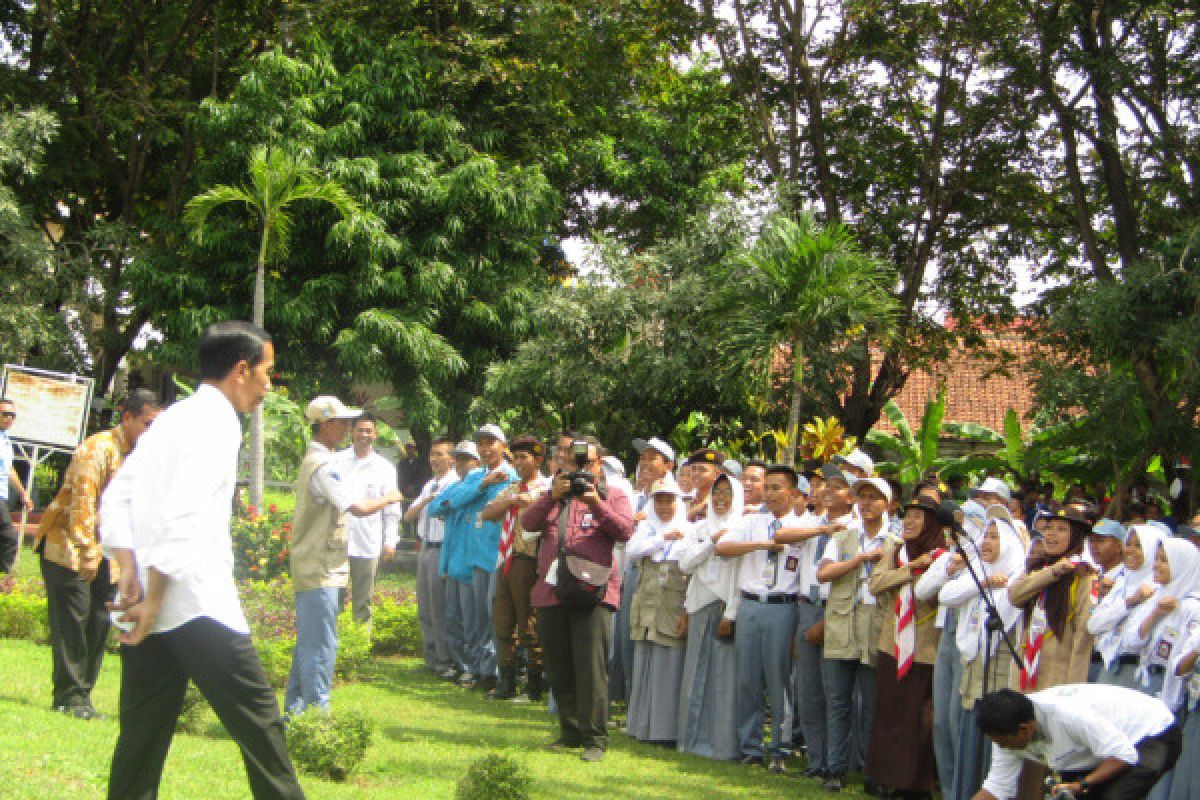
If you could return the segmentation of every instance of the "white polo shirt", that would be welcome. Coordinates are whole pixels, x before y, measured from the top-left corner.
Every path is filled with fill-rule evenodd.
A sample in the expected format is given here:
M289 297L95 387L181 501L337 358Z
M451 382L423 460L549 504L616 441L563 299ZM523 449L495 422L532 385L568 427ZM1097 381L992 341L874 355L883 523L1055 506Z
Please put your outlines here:
M805 572L803 545L787 545L773 559L767 550L756 550L742 556L738 576L738 588L742 591L759 595L796 595L800 592ZM744 543L769 541L773 538L772 525L777 529L806 527L806 522L791 512L778 520L771 512L760 512L744 516L738 526L728 532L723 541Z
M397 475L395 466L383 456L373 450L364 458L359 458L352 447L337 452L337 460L343 482L348 492L356 500L374 500L397 489ZM400 504L392 504L373 514L362 517L350 516L347 521L348 555L354 558L378 558L384 547L395 547L398 537L398 526L401 515Z

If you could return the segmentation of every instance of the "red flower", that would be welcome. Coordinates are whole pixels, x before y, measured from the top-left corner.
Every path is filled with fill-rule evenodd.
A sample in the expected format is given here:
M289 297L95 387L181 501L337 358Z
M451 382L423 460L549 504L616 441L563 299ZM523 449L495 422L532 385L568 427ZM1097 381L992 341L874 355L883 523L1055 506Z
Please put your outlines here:
M268 508L269 513L273 514L278 513L278 508L277 504L271 503Z

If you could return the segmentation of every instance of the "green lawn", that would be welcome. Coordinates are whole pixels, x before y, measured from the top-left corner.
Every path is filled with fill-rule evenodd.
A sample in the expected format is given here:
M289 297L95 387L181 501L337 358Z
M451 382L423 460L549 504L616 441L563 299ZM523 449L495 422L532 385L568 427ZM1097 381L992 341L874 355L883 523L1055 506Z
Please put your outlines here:
M554 754L542 748L557 732L545 708L493 702L430 677L411 659L380 662L372 681L337 687L334 697L335 708L358 710L375 720L376 736L366 760L344 785L301 776L309 798L376 798L430 800L453 797L456 782L472 761L493 751L512 755L524 764L534 778L534 798L633 797L660 800L763 800L828 797L818 785L799 776L800 761L788 776L771 776L762 769L718 763L635 742L620 734L614 735L608 757L598 764L583 764L575 754ZM10 799L102 798L117 727L115 721L83 722L49 711L50 650L24 641L0 640L0 661L4 666L0 689L0 786L0 796ZM167 763L162 798L246 798L248 792L237 749L210 713L205 735L177 735ZM119 658L109 656L94 700L101 711L115 716L119 676Z

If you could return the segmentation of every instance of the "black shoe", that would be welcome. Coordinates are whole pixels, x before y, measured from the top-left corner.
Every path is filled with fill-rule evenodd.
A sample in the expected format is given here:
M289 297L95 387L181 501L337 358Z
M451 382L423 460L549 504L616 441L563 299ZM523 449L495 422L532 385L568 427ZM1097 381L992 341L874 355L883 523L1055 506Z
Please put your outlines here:
M826 777L826 773L824 769L820 768L809 768L803 771L803 776L807 778L819 781L823 781Z
M784 758L780 756L776 756L771 758L768 768L768 771L775 774L784 774L786 770Z
M748 755L742 757L739 763L744 766L764 765L764 760L762 756Z
M107 718L90 705L67 705L54 707L59 712L81 720L103 720Z
M577 749L582 747L582 742L571 742L561 737L546 745L546 749L555 752L560 752L571 749Z
M826 776L822 782L822 786L826 791L835 792L840 792L844 787L844 777L840 775L835 775L831 774Z

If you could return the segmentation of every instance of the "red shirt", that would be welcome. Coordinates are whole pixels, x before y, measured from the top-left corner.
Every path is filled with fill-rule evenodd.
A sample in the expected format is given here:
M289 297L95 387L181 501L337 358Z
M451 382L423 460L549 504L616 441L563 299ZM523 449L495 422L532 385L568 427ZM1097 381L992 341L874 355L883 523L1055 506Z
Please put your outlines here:
M604 566L613 565L613 547L618 542L628 541L634 529L633 515L629 497L618 487L609 487L607 493L594 510L579 500L572 499L567 506L567 545L570 553ZM545 578L558 553L558 516L562 507L552 496L549 490L524 511L519 520L526 531L542 530L537 557L537 580L531 591L531 606L536 607L555 606L559 604L553 587L546 583ZM620 605L620 576L618 570L613 569L610 574L603 604L615 610Z

